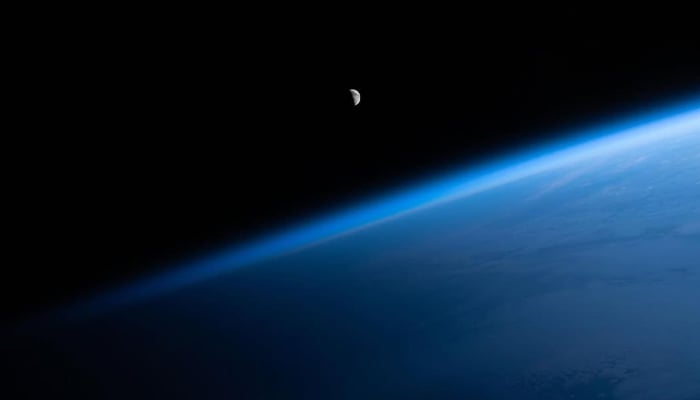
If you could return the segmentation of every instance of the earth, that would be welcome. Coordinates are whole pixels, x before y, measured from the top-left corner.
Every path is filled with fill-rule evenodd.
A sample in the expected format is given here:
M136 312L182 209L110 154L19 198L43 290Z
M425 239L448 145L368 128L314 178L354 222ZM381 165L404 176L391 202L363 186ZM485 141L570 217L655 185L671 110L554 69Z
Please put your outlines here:
M693 123L678 123L665 135L665 125L651 125L660 131L616 138L559 156L567 159L476 191L451 196L428 206L289 252L283 252L181 288L85 317L51 323L21 337L29 358L13 362L29 376L24 391L38 390L97 398L314 399L636 399L700 400L700 125L696 116Z

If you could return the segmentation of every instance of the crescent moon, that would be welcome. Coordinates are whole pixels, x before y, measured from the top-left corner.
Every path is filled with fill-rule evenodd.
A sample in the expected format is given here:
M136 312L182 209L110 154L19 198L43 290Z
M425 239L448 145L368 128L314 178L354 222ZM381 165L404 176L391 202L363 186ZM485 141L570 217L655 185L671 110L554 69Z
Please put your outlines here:
M354 105L357 106L360 102L360 92L354 89L350 89L350 90L353 100Z

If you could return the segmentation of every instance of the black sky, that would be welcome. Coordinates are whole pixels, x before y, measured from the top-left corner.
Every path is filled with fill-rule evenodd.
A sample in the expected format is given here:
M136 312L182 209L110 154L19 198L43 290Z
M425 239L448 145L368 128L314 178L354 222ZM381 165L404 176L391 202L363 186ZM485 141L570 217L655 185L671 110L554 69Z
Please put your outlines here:
M585 127L649 111L700 94L700 48L692 37L624 36L529 37L512 31L500 38L455 29L450 39L417 40L416 36L398 34L336 42L316 31L313 43L283 33L264 39L254 33L211 28L201 23L193 29L184 23L135 32L86 26L57 36L40 34L25 57L19 57L13 83L21 87L14 101L21 121L7 146L9 217L20 222L7 229L17 242L3 282L8 288L3 319L13 319L155 271L167 269L173 262L366 200L395 187L424 180L449 168L466 166ZM353 108L348 88L360 89L362 104Z

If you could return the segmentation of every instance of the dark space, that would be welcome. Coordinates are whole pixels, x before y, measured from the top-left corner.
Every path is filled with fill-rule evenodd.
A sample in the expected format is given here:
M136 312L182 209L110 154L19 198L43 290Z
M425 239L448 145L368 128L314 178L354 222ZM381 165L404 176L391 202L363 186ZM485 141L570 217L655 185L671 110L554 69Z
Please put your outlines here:
M515 33L499 39L456 32L453 41L422 43L397 34L388 39L320 43L280 35L272 40L253 40L240 33L209 32L205 23L195 32L181 27L127 33L87 26L65 35L39 34L15 61L18 74L7 78L20 89L12 102L20 121L6 142L9 164L6 169L10 246L4 269L2 321L14 321L152 272L165 270L177 261L348 207L397 187L418 183L451 168L465 167L585 128L644 113L696 95L700 87L700 48L692 37L655 38L603 36L527 38ZM359 89L363 97L359 107L352 106L349 88Z

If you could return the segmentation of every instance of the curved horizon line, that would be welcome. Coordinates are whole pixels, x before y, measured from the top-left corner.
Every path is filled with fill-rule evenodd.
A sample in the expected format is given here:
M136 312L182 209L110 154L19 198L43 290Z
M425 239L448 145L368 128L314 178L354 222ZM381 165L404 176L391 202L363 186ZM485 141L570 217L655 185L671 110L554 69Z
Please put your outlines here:
M61 320L83 317L135 302L162 295L213 278L240 268L249 266L345 236L411 213L481 192L529 176L597 155L604 151L617 151L677 134L687 134L693 129L700 129L700 98L654 112L568 135L564 139L495 158L490 162L441 175L410 186L393 190L373 200L284 228L256 239L217 251L210 255L180 263L168 271L157 273L107 290L100 294L46 313L46 316L60 316Z

